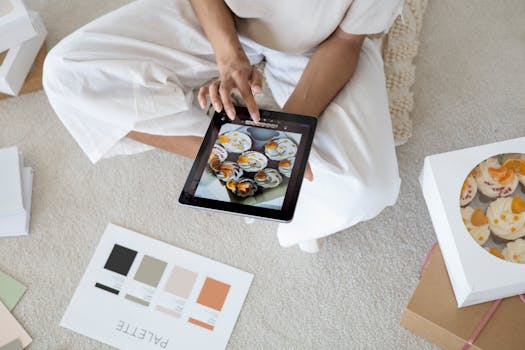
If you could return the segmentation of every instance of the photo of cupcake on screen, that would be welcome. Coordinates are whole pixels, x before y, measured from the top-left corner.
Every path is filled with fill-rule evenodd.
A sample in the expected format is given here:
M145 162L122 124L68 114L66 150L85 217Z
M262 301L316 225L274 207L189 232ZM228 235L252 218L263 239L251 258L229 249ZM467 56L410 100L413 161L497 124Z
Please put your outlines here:
M279 209L282 207L290 179L293 175L293 171L295 160L301 140L301 134L255 126L246 126L235 124L224 124L219 131L217 139L210 152L206 168L196 190L196 196L203 198L275 209Z
M489 158L478 164L465 178L459 194L459 202L462 220L465 226L466 232L486 251L494 256L507 261L517 263L525 263L525 154L501 154Z

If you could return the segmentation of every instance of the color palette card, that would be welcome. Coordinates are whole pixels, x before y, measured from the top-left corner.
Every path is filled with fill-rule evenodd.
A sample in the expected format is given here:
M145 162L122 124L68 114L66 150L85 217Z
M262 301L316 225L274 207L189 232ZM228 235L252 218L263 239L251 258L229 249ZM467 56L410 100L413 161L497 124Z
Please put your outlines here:
M225 349L253 279L253 275L109 223L62 320L61 326L120 349L152 350L157 349Z
M26 290L26 287L19 282L14 279L6 274L0 271L0 301L6 306L9 311L11 311L22 297Z

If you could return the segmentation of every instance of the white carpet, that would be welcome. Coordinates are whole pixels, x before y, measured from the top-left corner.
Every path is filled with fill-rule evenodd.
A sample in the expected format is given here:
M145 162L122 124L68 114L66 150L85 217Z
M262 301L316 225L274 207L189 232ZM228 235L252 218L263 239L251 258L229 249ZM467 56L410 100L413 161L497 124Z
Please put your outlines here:
M423 159L426 155L525 135L525 105L523 97L525 50L525 2L518 0L468 2L464 1L443 0L430 2L425 16L415 89L414 136L398 153L403 185L397 205L384 211L378 218L331 237L318 255L308 255L295 248L280 248L275 235L276 224L259 221L249 227L239 218L178 207L176 201L192 162L167 153L156 151L132 157L121 157L92 166L54 115L42 91L0 102L0 146L18 145L35 171L31 236L0 240L0 269L20 279L30 288L13 313L35 339L29 349L107 349L103 345L59 327L59 322L107 223L112 222L138 231L172 244L254 273L255 279L229 344L230 349L430 349L435 347L399 327L400 316L416 284L419 267L435 236L417 182ZM49 47L81 25L126 1L28 0L32 8L40 12L49 30Z

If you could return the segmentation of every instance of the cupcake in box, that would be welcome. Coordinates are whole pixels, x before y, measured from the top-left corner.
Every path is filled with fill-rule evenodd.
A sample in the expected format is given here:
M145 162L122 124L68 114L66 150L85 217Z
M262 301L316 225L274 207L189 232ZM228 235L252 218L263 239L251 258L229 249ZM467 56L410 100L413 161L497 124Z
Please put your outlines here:
M501 259L505 260L505 258L499 249L496 247L491 248L485 247L484 249L491 254Z
M503 162L503 166L504 166L513 170L516 174L518 178L519 182L521 182L525 187L525 155L521 155L520 157L514 156L510 157Z
M525 202L522 201L520 197L508 197L506 198L499 198L490 204L487 210L487 216L489 220L489 226L491 233L505 241L513 240L525 236Z
M257 185L254 180L246 178L242 178L237 181L232 180L227 182L226 187L236 195L240 197L244 197L253 196L258 189Z
M218 168L218 169L216 173L216 177L221 180L226 182L232 180L237 180L243 175L243 171L239 165L233 162L226 161L221 164Z
M484 215L483 211L479 208L474 210L472 207L468 206L461 209L461 213L463 221L467 230L475 241L481 245L487 242L489 238L490 234L489 225L489 221L488 217Z
M266 168L258 172L257 172L254 178L257 185L263 188L272 188L276 187L282 183L283 179L281 175L277 170L270 168Z
M470 173L465 180L462 186L462 188L460 194L460 206L464 207L465 206L469 204L474 198L477 192L477 183L473 173Z
M516 263L525 263L525 240L521 239L518 239L514 241L507 243L506 247L503 249L502 254L505 260L510 261Z
M478 190L486 196L491 198L504 197L511 195L516 189L518 185L518 178L513 169L501 165L494 156L479 164L478 169L478 173L476 177Z

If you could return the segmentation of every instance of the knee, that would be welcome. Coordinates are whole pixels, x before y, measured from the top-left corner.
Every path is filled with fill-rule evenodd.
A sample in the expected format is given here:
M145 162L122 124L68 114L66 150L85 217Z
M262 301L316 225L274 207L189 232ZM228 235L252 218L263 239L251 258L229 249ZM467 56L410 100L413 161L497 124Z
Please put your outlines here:
M385 208L394 204L397 200L399 194L401 181L399 177L397 168L389 173L376 173L373 175L368 177L361 182L363 200L368 204L368 208L369 216L371 217L375 216Z
M386 171L382 171L379 169L373 169L365 174L353 175L349 174L345 175L347 183L352 184L347 191L339 191L337 192L341 198L339 203L352 202L350 205L342 206L342 208L352 207L353 215L355 215L354 220L359 221L368 220L378 215L383 209L394 204L397 200L399 194L401 181L398 174L397 168Z
M44 89L48 97L59 91L63 91L67 84L64 82L67 74L65 65L64 65L62 44L60 43L49 51L44 62L43 71L42 81Z

